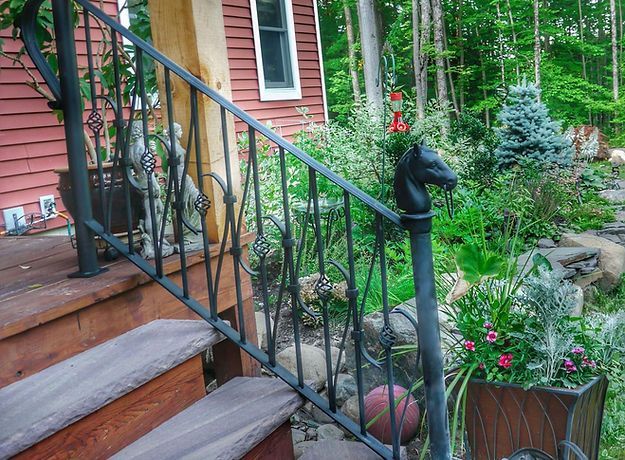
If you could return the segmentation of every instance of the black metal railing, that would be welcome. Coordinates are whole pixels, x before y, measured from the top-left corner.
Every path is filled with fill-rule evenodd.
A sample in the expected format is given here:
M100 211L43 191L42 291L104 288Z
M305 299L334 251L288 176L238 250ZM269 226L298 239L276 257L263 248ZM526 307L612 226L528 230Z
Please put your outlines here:
M407 411L388 411L392 442L389 447L369 433L365 416L366 371L378 369L387 388L389 405L394 406L397 360L392 315L403 316L417 330L416 317L406 309L392 309L387 284L386 234L393 228L411 238L412 258L407 261L413 273L418 309L419 347L414 359L422 358L432 459L450 459L448 425L430 243L431 213L409 216L398 215L259 122L111 18L87 0L52 0L59 75L52 71L37 42L37 15L43 0L28 0L20 25L26 48L58 102L52 107L63 112L75 209L71 210L75 223L80 277L100 273L94 240L98 238L109 245L108 255L120 253L233 342L384 458L399 458L401 434ZM309 319L322 329L327 395L321 395L305 379L301 332ZM223 174L204 170L199 104L213 104L220 110ZM337 404L336 385L348 351L353 355L353 371L356 382L359 416L355 422L341 412ZM254 293L267 329L267 344L263 349L246 336L244 280L253 279ZM366 349L362 326L373 285L379 285L382 323L379 339L382 351L376 355ZM192 297L188 268L191 250L204 252L206 303ZM221 287L227 277L234 280L238 325L220 320ZM279 364L277 357L286 328L294 345L296 366L293 373ZM93 209L88 186L86 143L94 154L99 209ZM230 128L234 119L246 127L243 174L238 167L239 160ZM77 7L87 49L84 60L77 61L73 8ZM164 265L168 256L180 262L180 284L165 276ZM312 274L316 306L303 299L301 279ZM267 157L271 159L277 194L267 194L264 178ZM332 295L339 290L345 306L339 322L332 313ZM175 86L177 101L184 95L190 113L176 116L173 93ZM224 216L212 215L216 201L223 201ZM123 209L122 229L116 227L114 213ZM241 241L254 232L249 255ZM367 264L357 264L356 253L368 253ZM295 171L303 178L297 188L290 180ZM368 231L372 235L366 249L361 236ZM222 231L216 240L209 225ZM269 146L270 153L258 152L260 145ZM416 375L405 386L412 391ZM333 355L333 344L340 352Z

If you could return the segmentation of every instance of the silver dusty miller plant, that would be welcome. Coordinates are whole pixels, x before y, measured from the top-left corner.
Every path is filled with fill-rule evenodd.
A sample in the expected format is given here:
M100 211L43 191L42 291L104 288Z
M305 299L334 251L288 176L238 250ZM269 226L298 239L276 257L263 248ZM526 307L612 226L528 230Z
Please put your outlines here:
M576 303L576 288L569 282L564 280L561 273L541 267L536 275L526 278L522 288L518 294L519 306L533 321L529 321L523 339L528 341L537 352L538 358L528 364L528 369L535 371L536 384L548 384L553 381L561 367L564 360L574 344L574 331L570 326L569 317Z
M591 317L591 322L595 327L590 331L598 345L597 349L600 355L600 360L605 363L618 362L617 356L625 357L625 309L615 313L600 313L596 314Z

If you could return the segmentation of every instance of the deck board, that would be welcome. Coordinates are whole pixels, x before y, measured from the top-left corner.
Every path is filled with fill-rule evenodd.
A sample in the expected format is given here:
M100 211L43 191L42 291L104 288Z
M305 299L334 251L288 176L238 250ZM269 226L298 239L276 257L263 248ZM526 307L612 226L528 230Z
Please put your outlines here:
M0 238L0 340L18 334L36 326L53 320L97 302L117 295L149 281L149 277L124 258L111 262L101 263L110 270L93 278L83 279L66 277L77 269L77 256L67 237L41 237L29 236ZM178 256L172 256L164 260L164 273L169 274L179 270L180 262ZM202 262L204 257L202 252L187 254L187 267ZM216 243L210 247L211 256L217 255L220 247ZM250 243L252 235L242 236L242 244Z

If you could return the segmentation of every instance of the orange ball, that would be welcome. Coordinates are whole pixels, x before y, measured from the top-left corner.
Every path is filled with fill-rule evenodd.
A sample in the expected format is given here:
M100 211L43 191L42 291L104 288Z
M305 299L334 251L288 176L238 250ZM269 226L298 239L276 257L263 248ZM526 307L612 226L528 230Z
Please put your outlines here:
M385 444L392 444L392 439L389 403L389 393L388 386L384 385L376 388L366 395L364 401L365 418L367 425L380 414L382 414L368 429L369 433ZM396 427L399 428L403 416L404 418L401 427L400 443L404 444L408 442L417 434L419 423L420 412L418 404L412 395L407 393L406 389L398 385L394 385L395 413Z

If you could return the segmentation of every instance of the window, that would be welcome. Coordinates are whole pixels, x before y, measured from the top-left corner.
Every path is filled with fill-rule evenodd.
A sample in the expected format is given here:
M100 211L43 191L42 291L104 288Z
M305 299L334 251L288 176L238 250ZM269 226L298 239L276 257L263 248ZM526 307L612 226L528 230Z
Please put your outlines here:
M301 93L292 8L291 0L250 0L251 4L260 94L261 101L301 99Z

